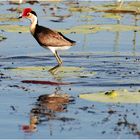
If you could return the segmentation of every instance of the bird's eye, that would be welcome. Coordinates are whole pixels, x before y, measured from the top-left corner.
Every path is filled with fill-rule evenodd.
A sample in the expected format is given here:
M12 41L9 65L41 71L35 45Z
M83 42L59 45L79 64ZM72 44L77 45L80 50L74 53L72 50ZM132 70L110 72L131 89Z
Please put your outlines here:
M31 13L27 13L27 16L31 15L29 14Z

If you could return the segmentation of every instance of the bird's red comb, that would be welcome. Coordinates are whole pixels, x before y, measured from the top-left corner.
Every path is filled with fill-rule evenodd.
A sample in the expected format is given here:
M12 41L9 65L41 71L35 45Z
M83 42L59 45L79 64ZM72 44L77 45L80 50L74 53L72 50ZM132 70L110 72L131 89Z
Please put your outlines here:
M28 13L32 11L32 9L30 8L26 8L23 10L22 17L28 16L27 15Z

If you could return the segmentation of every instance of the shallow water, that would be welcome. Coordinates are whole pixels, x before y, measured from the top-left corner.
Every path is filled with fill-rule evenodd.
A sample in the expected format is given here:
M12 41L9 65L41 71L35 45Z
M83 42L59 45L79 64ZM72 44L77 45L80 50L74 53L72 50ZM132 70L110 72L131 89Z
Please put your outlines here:
M68 50L69 51L59 52L64 62L63 70L53 75L46 70L40 69L38 68L47 68L56 65L56 61L50 50L45 50L38 45L29 32L25 32L21 33L4 31L0 30L1 35L6 37L7 39L0 42L0 57L1 61L0 68L0 117L0 138L73 138L139 138L140 127L139 123L140 119L140 110L139 104L124 104L92 102L78 98L79 94L121 89L126 89L130 91L138 91L140 84L139 76L140 72L140 44L139 40L140 34L139 30L121 31L113 31L103 30L91 33L77 33L73 32L65 35L68 37L77 41L76 46ZM56 2L45 2L45 1L33 5L27 4L22 4L19 8L32 7L38 14L40 24L58 30L66 29L66 30L76 26L98 24L104 25L113 24L119 24L135 26L140 24L139 20L140 16L136 15L138 20L135 20L136 16L129 14L117 14L123 17L119 20L115 18L104 18L105 12L86 11L83 7L95 7L97 6L102 7L105 3L106 2L78 2L74 1ZM42 95L51 94L53 93L66 93L74 98L75 101L67 104L64 111L50 112L56 117L50 117L43 112L49 110L40 108L38 98ZM21 128L25 125L29 125L30 119L33 109L40 109L39 118L39 122L37 125L37 130L32 132L26 132ZM1 15L6 14L12 17L18 17L19 13L8 11L9 8L17 8L18 5L1 2ZM56 82L61 83L71 83L67 85L47 85L27 83L22 83L23 80L39 80ZM7 25L7 24L28 26L29 22L25 19L17 21L0 21L0 25ZM60 15L69 16L61 21L60 19ZM74 7L81 8L81 12L73 10ZM107 3L105 4L114 4L113 3Z

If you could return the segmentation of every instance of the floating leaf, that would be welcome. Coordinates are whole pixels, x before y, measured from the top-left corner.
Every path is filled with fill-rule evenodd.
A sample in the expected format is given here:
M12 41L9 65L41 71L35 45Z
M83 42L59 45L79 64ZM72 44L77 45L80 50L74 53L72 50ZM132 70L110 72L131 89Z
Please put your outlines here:
M82 7L79 6L77 7L71 7L70 6L69 11L74 12L92 12L96 10L94 7L90 7L80 6Z
M92 25L83 25L77 26L67 29L59 29L57 30L65 34L73 33L82 34L80 33L84 34L95 33L101 31L108 31L112 32L119 31L127 31L140 30L140 27L138 26L122 25L118 24L110 25L112 24L104 25L94 25L90 24ZM0 25L0 30L3 30L9 32L29 32L29 27L25 26L13 25Z
M61 29L63 30L59 30L64 33L76 33L81 34L81 33L85 34L94 33L101 31L107 31L114 32L118 31L122 32L125 31L129 31L140 30L140 27L138 26L123 25L119 24L112 24L114 25L110 24L106 25L100 24L102 25L84 25L76 26L66 30Z
M25 77L25 74L27 78L27 75L30 79L31 77L38 78L44 78L45 74L46 76L46 71L50 70L53 67L47 66L49 67L38 66L34 66L36 67L22 67L12 68L8 68L6 69L11 70L11 72L16 74L16 76ZM92 72L90 71L86 71L85 68L75 67L69 67L61 66L63 67L59 67L56 73L57 73L57 77L62 77L60 78L65 77L73 77L77 76L75 77L85 78L94 76L96 74L93 70ZM50 73L47 74L50 75ZM26 74L25 72L26 70Z
M10 16L12 15L2 14L4 15L0 15L0 22L16 22L20 20L16 17L14 16L16 15Z
M46 67L44 66L38 66L34 67L28 66L30 67L19 67L11 69L11 70L20 71L27 71L25 70L30 71L43 71L44 69L44 71L48 70L52 68L51 66ZM75 67L63 67L63 66L59 68L59 71L80 71L84 69L85 68Z
M13 25L0 25L0 30L3 30L9 32L29 32L29 27L25 26Z
M79 97L83 99L85 99L91 101L97 102L112 103L140 103L140 92L133 92L125 90L112 90L114 91L104 92L94 93L80 94ZM109 93L111 94L106 94Z
M105 18L117 19L121 19L123 17L121 15L110 13L106 13L102 16Z
M139 8L140 2L127 2L129 3L125 4L125 6L118 7L118 3L109 4L111 3L109 3L101 5L102 4L91 6L90 6L87 2L88 6L83 6L79 5L74 7L75 6L72 6L68 9L72 12L102 12L115 13L119 13L128 14L126 13L133 14L140 14L140 12L138 8Z
M134 1L132 1L128 3L128 5L134 7L138 7L139 9L140 5L140 2L136 1L132 2Z

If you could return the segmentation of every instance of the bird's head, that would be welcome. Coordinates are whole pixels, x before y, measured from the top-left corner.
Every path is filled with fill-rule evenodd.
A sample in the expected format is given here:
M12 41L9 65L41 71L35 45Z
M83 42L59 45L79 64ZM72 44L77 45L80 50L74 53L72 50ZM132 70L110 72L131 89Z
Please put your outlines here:
M34 18L32 17L37 17L37 14L30 8L26 8L24 9L23 10L23 11L19 18L26 18L32 20Z

